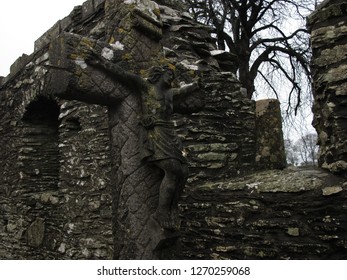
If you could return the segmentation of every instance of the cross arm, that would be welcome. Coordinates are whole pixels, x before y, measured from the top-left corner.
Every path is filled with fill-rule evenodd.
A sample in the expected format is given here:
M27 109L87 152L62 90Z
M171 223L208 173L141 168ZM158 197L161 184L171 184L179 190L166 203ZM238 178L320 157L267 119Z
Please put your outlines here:
M62 33L60 36L51 42L49 52L49 63L48 67L49 75L47 87L51 94L64 99L81 101L94 104L107 105L113 104L123 99L129 94L129 90L125 86L114 79L106 72L102 71L98 68L92 67L87 63L87 59L90 53L90 49L94 49L97 52L107 49L113 51L112 47L104 43L85 37L70 33ZM123 65L127 62L119 60ZM114 52L116 57L117 58L116 50Z
M86 63L101 71L108 74L112 79L116 80L120 83L132 89L138 89L145 88L146 84L142 78L138 75L126 70L126 67L122 67L115 63L105 58L106 55L101 54L91 49L89 57L86 59Z

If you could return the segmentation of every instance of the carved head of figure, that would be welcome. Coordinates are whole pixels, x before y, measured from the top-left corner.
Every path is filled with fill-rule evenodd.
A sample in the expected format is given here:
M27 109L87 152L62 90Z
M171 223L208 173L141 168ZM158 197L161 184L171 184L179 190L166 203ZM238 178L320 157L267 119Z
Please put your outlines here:
M170 86L174 79L174 71L172 67L168 66L163 66L165 67L152 67L149 71L148 81L153 84L154 84L160 81L161 78L162 80L162 81L166 86Z

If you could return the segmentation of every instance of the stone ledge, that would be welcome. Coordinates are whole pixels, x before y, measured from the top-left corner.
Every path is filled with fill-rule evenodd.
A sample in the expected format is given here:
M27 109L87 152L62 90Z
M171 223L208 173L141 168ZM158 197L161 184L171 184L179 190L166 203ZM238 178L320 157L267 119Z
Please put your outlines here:
M347 8L346 3L333 3L333 1L324 1L317 9L317 10L310 15L307 19L307 23L309 27L309 29L311 29L313 25L322 22L324 22L330 19L334 19L337 17L342 16L346 16L347 10Z
M275 170L259 172L246 176L227 181L214 182L210 182L200 186L196 186L195 188L201 190L211 190L215 189L236 191L241 190L249 190L250 192L267 193L273 193L280 192L289 193L316 190L322 190L322 196L323 194L323 189L336 186L340 187L344 190L347 190L347 183L343 183L343 179L333 175L320 169L292 167L284 170Z

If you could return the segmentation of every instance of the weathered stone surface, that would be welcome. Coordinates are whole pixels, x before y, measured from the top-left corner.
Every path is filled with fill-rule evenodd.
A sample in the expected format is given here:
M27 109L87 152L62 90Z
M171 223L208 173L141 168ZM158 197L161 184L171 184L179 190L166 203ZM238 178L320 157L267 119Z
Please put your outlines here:
M280 104L277 99L268 99L264 100L260 100L256 102L256 111L257 149L256 162L260 169L283 169L286 165L286 160L283 137L282 124L282 119L281 115Z
M44 239L45 233L45 227L44 220L40 218L38 218L28 227L27 236L28 240L28 244L29 246L38 247L42 245Z
M174 8L178 10L184 10L186 9L184 4L183 1L177 0L157 0L156 2L161 5L162 5Z
M319 158L319 164L324 168L333 172L342 174L347 177L347 143L346 132L347 134L346 106L347 102L345 96L347 80L346 79L346 46L345 41L347 37L347 13L345 1L339 1L326 1L308 18L308 23L311 33L311 38L313 53L312 65L314 97L315 99L313 108L314 116L313 124L317 130L318 136L318 144L320 145Z
M187 189L181 205L183 222L182 227L182 244L183 258L190 259L346 259L347 230L347 221L345 217L347 192L344 180L321 170L299 169L286 169L282 171L277 170L261 172L227 181L213 182ZM324 195L327 189L337 191L328 196Z
M322 190L323 191L323 195L327 196L335 194L341 192L343 190L342 187L336 187L332 186L334 187L327 187Z

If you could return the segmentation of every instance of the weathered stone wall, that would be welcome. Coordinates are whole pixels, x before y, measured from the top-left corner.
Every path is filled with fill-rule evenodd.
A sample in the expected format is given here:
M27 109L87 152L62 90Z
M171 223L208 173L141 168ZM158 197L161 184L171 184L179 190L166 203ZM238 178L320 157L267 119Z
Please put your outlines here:
M1 112L6 114L2 119L2 129L6 131L1 140L3 165L1 169L2 178L1 183L1 210L3 219L1 229L2 245L6 246L6 258L46 259L61 258L110 258L112 254L111 207L111 191L109 179L110 166L109 151L109 140L106 108L79 103L54 100L40 95L34 84L40 81L36 76L36 82L31 83L30 87L17 83L16 95L9 95L1 104ZM2 96L11 92L12 86L1 92ZM28 82L32 76L26 73ZM19 82L22 77L18 76Z
M181 205L183 222L182 226L181 251L174 257L197 259L347 259L347 221L345 217L346 206L346 183L344 179L319 170L299 169L286 169L282 171L266 171L239 177L228 178L223 180L209 178L187 187ZM283 140L280 136L281 118L276 101L267 100L257 103L256 126L258 133L256 139L257 154L256 163L259 168L284 168L285 160L283 156ZM325 124L321 131L328 134L336 123L336 117L323 120ZM340 113L339 121L345 121L342 117L344 111L340 109L346 105L342 102L335 105ZM345 144L346 136L346 131L342 131L343 126L338 129L340 138ZM344 87L340 88L336 85L336 90L342 95ZM334 33L328 33L331 37L329 43L337 41L332 40ZM317 118L322 118L318 111ZM325 73L321 67L321 75ZM345 151L340 149L341 155Z
M72 33L107 42L114 42L122 39L129 25L110 1L89 0L73 10L69 16L57 22L54 26L35 42L35 52L30 55L24 55L13 64L9 76L1 79L1 152L1 209L2 215L0 232L1 236L0 253L1 258L52 259L105 259L114 257L114 238L118 238L118 228L112 227L115 218L111 208L114 203L115 182L111 180L112 162L119 167L117 153L112 160L109 134L109 125L114 123L113 132L119 131L118 143L124 140L125 132L115 117L124 118L129 114L125 109L121 113L116 107L112 119L108 118L109 111L107 107L60 99L52 95L45 85L49 83L52 57L51 41L64 32ZM236 175L250 173L255 167L255 129L254 102L249 100L241 93L240 84L230 70L230 65L222 65L228 53L215 52L214 41L210 35L210 29L193 21L189 14L178 11L172 6L159 6L162 25L163 63L173 63L177 69L176 86L182 83L189 83L200 77L201 90L197 95L176 102L177 114L174 119L179 133L183 138L187 155L191 164L189 186L202 183L210 178L223 179ZM135 59L140 63L134 66L139 72L145 65L140 56ZM137 254L129 244L124 247L124 254ZM123 166L124 171L118 173L116 180L121 180L128 170ZM159 30L144 30L157 38ZM142 42L148 47L152 44L144 37ZM139 54L129 49L129 58Z
M215 50L215 43L210 34L210 27L195 23L188 13L180 13L170 8L166 8L162 16L165 29L163 40L164 50L167 60L176 65L178 75L176 83L188 83L200 76L200 92L185 100L178 99L175 104L177 111L176 120L177 130L183 140L190 166L190 183L198 184L212 178L229 178L233 176L249 173L255 169L255 144L256 140L255 123L255 102L248 99L241 89L241 84L230 70L230 65L225 66L224 61L229 59L233 56L226 52Z
M86 34L99 38L103 26L99 23L103 17L104 1L89 1L75 8L69 16L55 24L51 29L35 42L35 51L31 56L24 55L12 65L10 74L2 80L0 99L1 137L1 194L1 226L0 230L1 240L0 251L1 258L16 259L106 259L113 257L113 239L111 222L112 210L110 176L110 150L106 107L55 99L43 90L49 63L49 41L63 31L67 31Z
M347 207L347 184L341 179L319 170L292 169L283 171L265 171L227 181L216 181L203 184L187 190L185 198L181 206L184 220L182 226L181 258L186 259L347 259L347 220L345 215Z
M313 124L317 131L320 148L319 155L319 165L323 168L347 176L347 118L346 96L347 92L347 77L346 73L347 65L346 46L347 32L347 7L345 1L332 0L323 2L316 12L311 15L308 20L308 25L310 29L313 54L312 62L312 66L314 98L314 120Z

